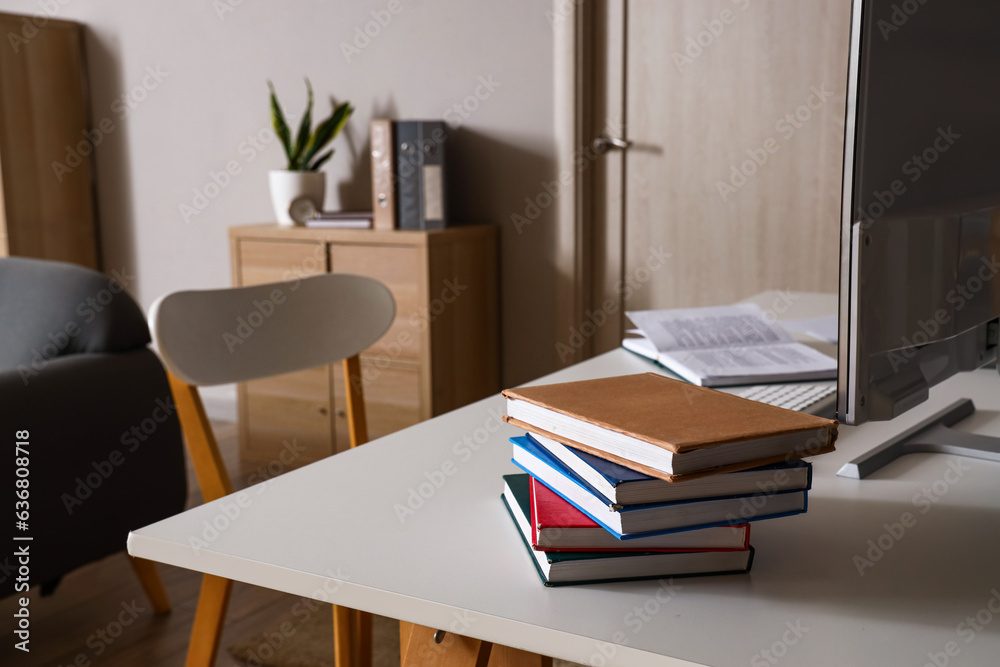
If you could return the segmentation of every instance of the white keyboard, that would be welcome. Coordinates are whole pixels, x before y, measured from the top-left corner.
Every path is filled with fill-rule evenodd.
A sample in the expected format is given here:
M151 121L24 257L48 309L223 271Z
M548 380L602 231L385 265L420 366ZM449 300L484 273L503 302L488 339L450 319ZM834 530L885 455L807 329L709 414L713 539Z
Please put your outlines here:
M752 400L797 411L805 411L810 406L831 395L836 392L836 384L828 382L820 383L793 383L756 385L731 389L730 393Z

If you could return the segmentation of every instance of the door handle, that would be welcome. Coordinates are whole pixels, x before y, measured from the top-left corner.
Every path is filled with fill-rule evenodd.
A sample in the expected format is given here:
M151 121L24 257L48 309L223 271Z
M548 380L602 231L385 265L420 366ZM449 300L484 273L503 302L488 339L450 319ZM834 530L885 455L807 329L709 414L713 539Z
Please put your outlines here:
M592 149L599 154L603 154L612 149L616 149L623 150L628 148L632 145L631 141L609 136L605 133L594 139L592 143Z

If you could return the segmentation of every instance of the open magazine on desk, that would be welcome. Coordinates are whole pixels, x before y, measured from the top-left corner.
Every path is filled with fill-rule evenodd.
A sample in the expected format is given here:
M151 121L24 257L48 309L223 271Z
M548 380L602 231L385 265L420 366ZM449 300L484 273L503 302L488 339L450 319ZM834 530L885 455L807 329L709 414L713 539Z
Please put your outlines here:
M832 379L836 377L836 360L802 343L795 342L789 333L755 304L739 304L730 306L666 310L632 311L626 313L642 334L625 338L622 344L624 348L653 360L694 384L709 387Z

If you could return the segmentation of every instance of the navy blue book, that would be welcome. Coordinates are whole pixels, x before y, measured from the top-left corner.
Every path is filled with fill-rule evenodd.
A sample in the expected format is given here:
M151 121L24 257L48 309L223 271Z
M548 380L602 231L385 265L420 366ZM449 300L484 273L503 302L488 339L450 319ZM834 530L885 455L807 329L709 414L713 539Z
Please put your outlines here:
M627 539L721 525L732 525L804 513L807 509L807 491L803 489L753 493L720 497L676 500L669 502L622 506L611 503L586 481L577 477L572 471L528 436L510 438L514 446L514 463L578 509L619 539ZM674 483L681 486L690 482Z
M681 482L668 482L571 447L541 435L525 435L572 471L576 477L585 481L611 504L621 506L667 502L686 499L707 498L793 490L807 490L811 488L812 468L810 463L797 459L750 469L692 479Z

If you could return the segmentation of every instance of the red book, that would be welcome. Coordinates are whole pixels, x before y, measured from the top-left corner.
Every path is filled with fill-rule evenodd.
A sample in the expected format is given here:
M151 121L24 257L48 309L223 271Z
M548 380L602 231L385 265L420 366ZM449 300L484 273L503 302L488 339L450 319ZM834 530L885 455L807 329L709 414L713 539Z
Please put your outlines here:
M536 479L530 478L531 541L533 549L548 551L625 551L648 552L736 551L748 549L750 528L749 523L705 528L626 540L620 540Z

